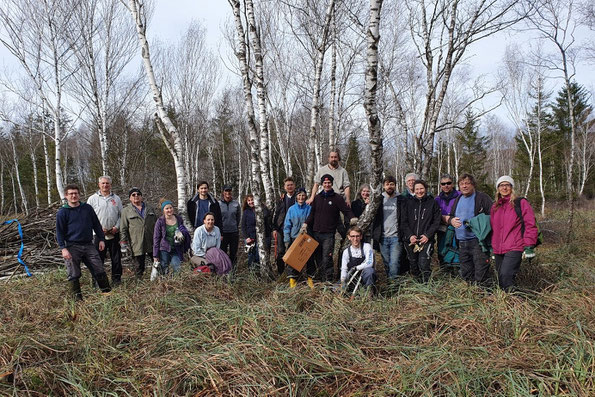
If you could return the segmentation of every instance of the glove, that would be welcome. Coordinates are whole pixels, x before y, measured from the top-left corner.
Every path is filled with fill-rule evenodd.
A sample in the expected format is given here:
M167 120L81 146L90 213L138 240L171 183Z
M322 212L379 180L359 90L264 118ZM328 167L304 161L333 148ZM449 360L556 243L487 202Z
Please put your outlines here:
M357 225L358 219L359 218L353 217L355 218L351 218L349 224L350 222L350 226L354 226Z
M184 236L182 232L179 229L175 231L174 238L174 244L177 245L181 245L184 241Z
M307 225L305 224L303 224L300 229L300 232L298 233L303 234L307 233Z
M121 241L120 244L121 253L124 255L128 252L129 248L129 246L127 242L123 241Z
M155 281L157 278L159 274L159 270L161 266L159 261L154 261L153 264L150 277L150 281Z
M527 246L529 247L525 247L522 256L523 259L531 259L535 257L536 255L533 246Z

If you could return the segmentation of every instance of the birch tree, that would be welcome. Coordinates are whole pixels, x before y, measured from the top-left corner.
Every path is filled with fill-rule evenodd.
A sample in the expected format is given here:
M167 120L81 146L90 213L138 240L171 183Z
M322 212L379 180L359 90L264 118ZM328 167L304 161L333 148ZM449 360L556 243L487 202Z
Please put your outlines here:
M152 92L154 103L156 107L155 121L163 140L173 159L175 167L178 196L178 211L186 218L187 182L187 177L183 159L183 145L181 137L176 127L170 118L164 106L161 89L157 82L151 59L147 37L147 14L146 3L141 0L129 0L127 7L132 17L141 49L142 60L149 86Z

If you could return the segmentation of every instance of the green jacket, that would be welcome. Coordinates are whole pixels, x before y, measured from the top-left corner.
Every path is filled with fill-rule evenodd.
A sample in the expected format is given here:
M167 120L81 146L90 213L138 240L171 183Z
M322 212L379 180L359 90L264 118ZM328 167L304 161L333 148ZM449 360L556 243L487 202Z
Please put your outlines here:
M490 216L483 213L481 213L468 220L468 223L471 230L476 236L478 238L479 244L483 252L491 253L491 230Z
M129 244L134 256L139 256L148 253L152 253L153 236L155 225L158 217L153 208L145 204L145 218L143 219L138 213L132 204L128 204L122 211L121 215L120 232L120 240Z

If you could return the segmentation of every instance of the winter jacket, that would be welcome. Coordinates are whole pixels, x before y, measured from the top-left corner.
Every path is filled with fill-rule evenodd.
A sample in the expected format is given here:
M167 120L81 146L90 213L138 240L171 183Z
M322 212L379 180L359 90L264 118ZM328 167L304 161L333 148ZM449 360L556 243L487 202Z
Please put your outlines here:
M129 243L133 256L138 256L152 252L153 236L156 221L158 217L154 209L143 203L144 207L144 217L140 216L133 204L129 204L122 210L121 220L120 241Z
M519 219L515 210L510 204L510 196L500 198L497 204L499 208L496 208L496 204L491 208L490 215L490 221L492 228L492 247L494 254L504 254L511 251L523 251L524 247L536 245L538 232L532 207L526 199L520 199L521 211L525 225L524 236L521 231L521 220Z
M383 236L384 232L384 220L383 205L382 201L381 201L374 218L372 233L372 238L375 243L380 241ZM411 196L397 195L397 227L400 236L402 227L401 225L402 221L402 215L404 207L405 202L411 198Z
M237 200L232 200L229 202L220 199L219 204L221 210L222 222L221 233L236 233L239 231L239 227L241 219L241 206Z
M403 218L401 224L401 230L402 240L406 242L410 241L411 236L415 236L419 237L424 235L428 238L430 242L434 242L434 237L440 223L441 213L438 203L430 196L426 194L421 199L413 197L405 201L403 213Z
M199 195L197 194L186 203L187 213L191 224L195 227L202 225L202 219L198 220L196 218ZM208 196L209 204L209 212L214 213L215 221L215 225L221 228L222 226L222 219L221 210L218 202L209 192ZM199 221L199 224L196 222Z
M216 225L211 232L207 232L204 224L195 230L192 242L192 249L194 256L205 257L206 253L209 248L214 247L220 248L221 240L221 234L219 229Z
M443 192L440 193L435 199L439 206L441 210L441 215L449 215L454 204L456 198L462 194L458 191L453 189L448 195Z
M324 191L316 195L311 205L311 211L306 221L309 227L313 229L314 232L321 233L335 233L337 227L340 221L340 212L342 212L347 220L355 217L354 216L350 208L342 197L331 190L328 192Z
M93 231L102 242L105 238L101 225L95 212L91 206L81 201L80 206L70 207L67 203L58 211L56 219L56 237L60 248L67 248L74 244L89 244L93 242Z
M284 225L287 213L290 207L295 204L296 193L294 191L294 195L290 198L286 200L287 193L283 194L280 200L276 204L273 216L272 225L273 229L281 233L284 229Z
M300 229L303 223L305 223L311 211L311 206L304 202L305 203L301 204L296 203L290 207L285 218L285 222L283 230L284 243L288 243L293 239L297 238L299 234Z
M355 216L359 218L363 213L364 212L367 205L362 199L355 199L351 204L351 209Z
M256 217L254 209L248 206L243 212L241 224L242 233L244 239L250 238L256 240ZM270 212L267 207L263 207L264 222L265 230L265 238L269 238L271 234L270 216Z
M121 200L117 195L111 193L107 196L103 196L99 191L89 197L87 202L94 210L101 224L103 229L109 230L115 227L120 231L120 223L121 213L123 208ZM106 234L106 239L110 239L114 236L110 234Z
M159 251L171 252L172 248L166 237L166 225L165 216L162 216L157 219L154 230L153 239L153 257L159 258ZM190 247L191 237L187 229L184 225L183 220L179 215L175 215L177 220L178 228L184 235L184 243L175 246L175 250L179 258L183 260L184 253L187 252Z

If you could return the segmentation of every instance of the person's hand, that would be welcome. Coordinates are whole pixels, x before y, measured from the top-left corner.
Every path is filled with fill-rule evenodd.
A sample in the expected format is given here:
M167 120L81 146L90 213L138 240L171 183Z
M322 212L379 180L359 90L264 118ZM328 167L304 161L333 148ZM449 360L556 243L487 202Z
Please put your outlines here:
M125 241L120 241L120 249L122 254L126 254L129 248L129 246L127 242Z
M110 233L114 235L118 233L118 230L115 226L111 228Z
M67 260L71 260L72 258L72 257L68 249L67 248L63 248L61 251L62 257Z
M453 217L455 218L451 218L450 222L452 226L456 228L460 228L462 225L462 223L459 217Z
M368 197L364 199L365 204L369 204L370 202L370 198Z
M278 234L276 230L273 230L272 233L272 237L275 239L277 239L277 234Z
M522 258L525 259L531 259L535 257L536 255L533 246L526 246L528 247L524 247L524 251L522 255Z
M357 225L358 219L357 217L353 217L355 218L351 218L350 221L350 226L354 226Z
M429 240L427 236L426 235L422 235L419 241L420 244L426 244Z
M313 199L311 198L308 199L304 202L309 205L313 202Z
M417 243L417 237L414 235L413 234L410 238L410 245L413 245Z
M348 197L345 201L347 205L347 206L351 208L351 202L349 198Z
M99 251L103 251L105 248L105 243L104 241L100 241L98 245L98 249Z
M307 229L308 225L305 223L303 223L300 229L300 234L304 234L307 233Z

